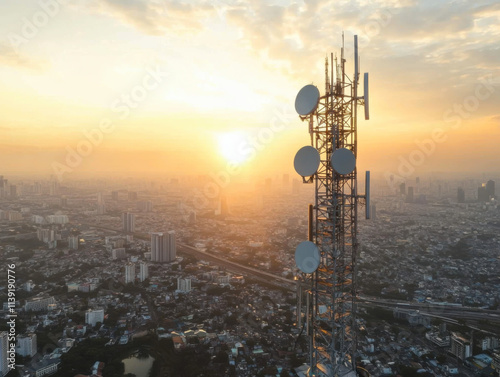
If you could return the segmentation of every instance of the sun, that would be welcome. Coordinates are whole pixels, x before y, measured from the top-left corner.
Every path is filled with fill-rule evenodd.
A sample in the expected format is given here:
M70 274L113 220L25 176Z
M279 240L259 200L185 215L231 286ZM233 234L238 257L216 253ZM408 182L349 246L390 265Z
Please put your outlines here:
M249 156L245 152L246 139L243 133L238 131L233 131L219 134L218 133L217 137L219 153L229 162L236 164L240 164L244 162Z

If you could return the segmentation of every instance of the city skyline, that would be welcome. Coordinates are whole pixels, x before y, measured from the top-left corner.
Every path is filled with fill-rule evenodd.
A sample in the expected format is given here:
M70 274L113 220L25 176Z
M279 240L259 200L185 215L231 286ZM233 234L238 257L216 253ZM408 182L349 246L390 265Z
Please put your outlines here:
M12 198L11 175L2 175L1 179L7 190L0 190L0 246L4 275L8 266L15 262L17 293L16 305L18 326L16 352L29 358L20 368L25 373L49 370L57 376L73 375L67 370L76 367L84 376L95 363L124 365L125 373L130 372L125 357L121 355L112 361L89 355L82 364L64 360L85 352L87 342L97 342L103 351L127 345L136 350L135 334L147 334L152 327L159 337L170 336L175 358L193 349L202 349L213 342L236 348L247 343L232 360L236 364L210 362L198 365L200 370L227 369L237 376L257 375L271 364L286 371L304 372L308 362L307 340L297 320L305 315L305 296L297 295L297 277L300 272L294 258L294 248L307 237L308 220L305 214L312 185L304 185L284 174L279 180L266 180L263 191L249 186L237 196L227 196L228 211L222 211L217 198L202 208L193 207L191 191L204 182L183 180L168 182L131 179L119 180L96 178L60 186L49 180L20 182ZM430 375L443 375L447 370L469 375L467 363L473 363L476 369L493 368L500 371L499 334L498 219L499 210L495 180L433 180L420 176L392 188L382 179L372 180L372 216L370 220L360 219L357 298L358 354L362 365L373 377L418 370L413 363L418 361ZM154 250L168 242L155 242L155 236L176 235L176 259L162 262L153 260ZM134 217L134 232L123 228L123 213ZM52 337L53 328L45 325L48 320L65 330ZM204 355L232 357L229 348L225 352L209 351ZM488 200L478 197L478 188L486 188ZM49 346L53 342L61 346L65 357ZM148 201L153 204L150 211L136 205ZM147 340L153 350L158 340L153 336ZM196 336L201 344L188 341ZM104 202L106 211L99 211Z
M359 35L361 51L361 72L370 72L371 122L360 120L358 168L396 174L408 164L419 174L435 171L472 172L498 172L499 157L495 150L500 130L499 100L500 72L497 66L500 7L495 2L377 2L357 4L301 3L288 2L227 4L221 1L166 2L162 1L113 2L44 1L0 4L2 17L0 59L2 104L0 156L4 162L4 172L33 172L56 175L60 180L109 171L127 173L216 174L232 162L241 168L242 174L256 175L280 172L293 174L293 153L308 142L303 136L305 126L296 118L293 105L297 91L311 81L324 93L324 58L339 49L344 31L348 61L352 62L352 35Z
M0 377L15 367L19 375L88 376L310 376L500 376L500 226L498 141L500 134L500 2L492 0L377 0L350 2L279 0L268 1L186 0L29 0L0 3L0 180L0 250L4 323L0 329Z

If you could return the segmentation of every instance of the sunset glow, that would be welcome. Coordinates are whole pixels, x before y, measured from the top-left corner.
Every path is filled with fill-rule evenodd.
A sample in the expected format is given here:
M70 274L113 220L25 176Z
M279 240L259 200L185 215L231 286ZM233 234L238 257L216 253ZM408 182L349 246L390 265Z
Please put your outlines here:
M245 144L245 136L240 132L230 132L226 133L223 133L217 136L219 150L220 154L228 161L237 164L244 162L249 156L248 152L245 154L244 148L242 148Z
M292 114L284 120L286 126L250 163L254 171L269 169L262 152L277 162L272 168L293 174L291 161L297 148L309 143L303 132L307 126L299 120L293 108L296 93L302 86L312 83L324 92L324 57L339 50L344 32L348 74L352 76L353 34L359 35L361 72L370 72L371 122L359 122L359 166L382 172L397 172L402 160L439 129L445 135L416 171L452 170L471 171L478 162L455 152L466 143L485 170L496 169L499 161L496 145L500 135L498 46L500 35L500 9L497 2L470 2L450 3L376 1L362 4L321 2L236 3L217 1L86 1L4 2L0 5L1 22L0 69L2 102L0 106L1 154L5 170L26 171L23 161L35 145L38 153L32 169L53 174L53 162L64 163L68 148L76 148L79 142L104 119L110 119L115 126L74 172L105 170L127 171L143 164L156 171L215 170L220 154L228 161L243 162L245 158L238 153L226 136L212 137L245 130L254 135L270 125L277 113ZM171 154L176 154L176 164L160 163L145 156L161 156L161 161L172 161ZM203 167L189 163L193 154L204 161ZM115 163L113 156L122 155L123 165ZM187 153L172 153L180 147Z

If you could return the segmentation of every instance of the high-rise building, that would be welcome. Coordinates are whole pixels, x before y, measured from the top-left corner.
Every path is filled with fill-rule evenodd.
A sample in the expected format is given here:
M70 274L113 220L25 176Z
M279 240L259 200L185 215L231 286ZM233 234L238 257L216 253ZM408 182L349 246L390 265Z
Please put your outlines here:
M112 200L117 201L118 199L119 194L118 191L113 191L112 190L111 195Z
M9 371L8 358L9 343L8 340L8 333L5 331L1 332L0 333L0 376L6 376Z
M97 209L96 210L98 215L102 215L106 213L106 209L105 205L97 205Z
M176 236L175 231L169 231L168 234L168 260L170 261L174 261L176 258Z
M79 246L79 240L78 236L69 236L68 239L68 246L70 250L78 250Z
M137 209L144 212L152 212L153 206L152 202L148 200L149 201L141 201L137 202Z
M229 278L230 278L228 274L224 274L226 275L217 276L217 283L220 284L225 285L229 284Z
M170 262L176 259L176 248L175 231L170 231L167 233L151 233L151 261L156 262Z
M36 334L28 334L26 335L18 336L16 340L16 353L22 356L26 356L33 357L37 352L37 338Z
M464 192L463 188L459 187L457 190L457 202L460 203L465 203L465 190Z
M56 245L57 243L57 235L55 230L54 229L50 229L38 228L37 231L37 236L40 241L51 244L51 243L55 242Z
M135 215L132 213L127 212L122 214L122 227L123 231L129 233L133 233L135 230Z
M140 282L142 282L148 279L149 275L148 270L148 266L145 262L141 262L139 266L140 266L139 274Z
M125 284L132 283L135 281L135 264L133 263L129 263L125 265Z
M122 259L126 258L126 252L125 248L116 248L112 249L112 258L113 260Z
M401 195L405 195L406 193L406 185L404 182L399 185L400 193Z
M69 219L67 215L63 215L59 214L60 215L50 215L46 216L46 219L49 224L56 224L60 225L67 224L69 221Z
M215 215L220 215L225 216L229 214L229 207L227 201L227 197L224 195L222 195L219 199L217 207L215 211Z
M9 221L19 221L23 219L23 217L21 213L16 211L9 211Z
M10 198L16 198L17 196L17 186L15 185L11 185L10 188Z
M178 278L177 281L177 289L178 291L183 293L187 293L191 291L191 279L189 278L181 279L183 278Z
M442 322L439 326L439 335L441 336L445 336L447 333L447 329L446 322Z
M31 299L28 299L25 304L24 309L26 312L33 311L47 311L55 307L56 306L56 302L55 297L51 296L49 297L35 297Z
M495 349L499 347L499 338L495 337L486 337L480 342L481 348L483 351L491 349Z
M487 202L489 201L489 197L488 192L485 185L483 183L483 186L479 187L478 188L478 202Z
M160 262L164 260L162 260L163 254L163 250L166 249L164 233L156 232L151 234L151 261L156 262Z
M90 309L85 312L85 324L90 324L93 328L98 322L103 323L104 319L104 311L103 309L95 310Z
M51 181L49 185L49 192L50 196L57 196L59 193L59 183L56 181ZM39 190L41 191L41 184Z
M489 197L495 197L495 183L493 180L489 180L486 184L486 190Z
M408 186L408 193L406 197L406 202L409 203L413 203L414 201L414 188L410 186L409 188Z
M466 339L460 334L452 332L451 335L451 353L463 361L472 355L472 346L470 341Z

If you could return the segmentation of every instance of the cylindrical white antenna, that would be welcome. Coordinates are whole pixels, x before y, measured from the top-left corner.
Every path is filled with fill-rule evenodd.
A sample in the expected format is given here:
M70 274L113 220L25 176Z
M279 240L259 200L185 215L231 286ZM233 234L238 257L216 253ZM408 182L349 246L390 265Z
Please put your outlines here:
M334 75L334 68L333 51L331 54L331 79L330 77L331 83L331 92L330 94L334 92L334 82L335 84Z
M356 35L354 35L354 61L355 65L354 74L354 87L356 88L358 81L358 74L359 70L358 61L358 36Z
M369 120L369 77L368 73L365 73L364 76L364 104L365 120Z
M366 219L370 219L371 217L371 203L370 184L370 171L366 171L365 184L366 207Z
M311 204L309 204L308 209L308 241L314 242L313 241L313 218L313 205Z

